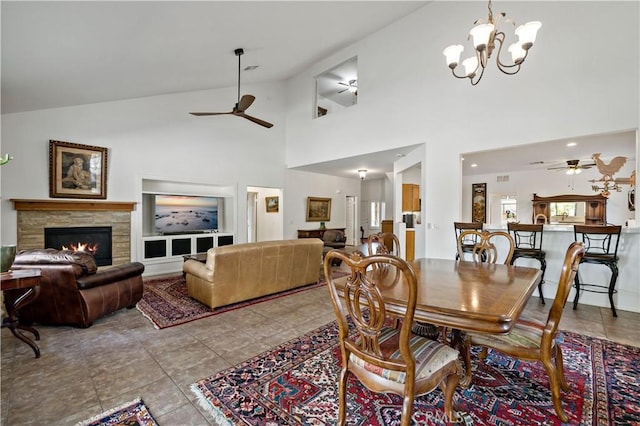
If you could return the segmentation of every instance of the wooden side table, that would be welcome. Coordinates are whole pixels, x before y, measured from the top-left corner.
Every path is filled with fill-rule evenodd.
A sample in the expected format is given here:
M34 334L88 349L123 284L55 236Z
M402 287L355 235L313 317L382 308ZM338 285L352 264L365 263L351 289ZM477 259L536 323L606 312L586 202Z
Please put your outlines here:
M8 317L3 320L2 327L8 327L14 336L23 341L33 349L36 358L40 358L40 350L36 343L31 339L23 334L21 330L26 330L33 334L36 341L41 339L38 331L32 327L20 323L19 316L19 311L30 303L39 295L41 272L37 269L25 269L12 271L0 274L1 291L18 295L12 303L6 306Z

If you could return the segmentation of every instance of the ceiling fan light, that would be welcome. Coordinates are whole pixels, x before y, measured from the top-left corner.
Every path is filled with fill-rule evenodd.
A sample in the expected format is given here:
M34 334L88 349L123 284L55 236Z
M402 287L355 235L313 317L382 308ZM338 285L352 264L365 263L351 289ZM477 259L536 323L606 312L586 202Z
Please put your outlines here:
M519 42L524 50L528 50L535 43L537 32L542 25L540 21L531 21L517 27L514 34L519 37Z
M570 168L566 170L566 174L569 175L573 175L575 171L573 168Z
M361 180L364 180L366 176L367 172L367 170L363 169L359 170L358 169L358 174Z
M579 174L583 171L579 168L576 168L574 173L577 174Z

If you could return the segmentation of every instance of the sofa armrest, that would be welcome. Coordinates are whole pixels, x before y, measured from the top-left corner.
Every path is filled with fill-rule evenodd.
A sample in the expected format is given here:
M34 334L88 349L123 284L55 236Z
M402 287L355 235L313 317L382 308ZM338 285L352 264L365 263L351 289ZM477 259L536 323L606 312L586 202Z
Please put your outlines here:
M144 271L144 264L137 262L134 262L114 267L94 274L81 277L77 279L77 287L82 290L101 286L125 280L134 277L142 275Z
M189 259L184 262L183 267L183 272L186 274L191 274L206 281L213 282L213 270L207 268L206 264L192 259Z

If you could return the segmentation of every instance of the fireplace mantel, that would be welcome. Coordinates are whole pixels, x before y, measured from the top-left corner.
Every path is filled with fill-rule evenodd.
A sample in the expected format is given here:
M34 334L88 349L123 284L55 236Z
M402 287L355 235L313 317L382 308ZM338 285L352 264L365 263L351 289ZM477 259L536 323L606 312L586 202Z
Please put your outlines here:
M57 200L49 199L45 200L23 199L11 199L14 205L15 210L22 211L115 211L130 212L134 210L137 203L133 202L83 201L75 200Z

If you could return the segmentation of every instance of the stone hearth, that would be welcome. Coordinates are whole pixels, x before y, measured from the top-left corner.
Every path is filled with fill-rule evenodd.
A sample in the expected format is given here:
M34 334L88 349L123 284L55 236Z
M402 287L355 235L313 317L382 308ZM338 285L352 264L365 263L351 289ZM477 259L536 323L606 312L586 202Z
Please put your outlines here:
M113 266L124 264L131 261L131 213L135 207L135 202L110 202L55 200L23 200L13 199L14 206L17 211L17 250L44 248L44 227L104 226L112 226L112 246Z

